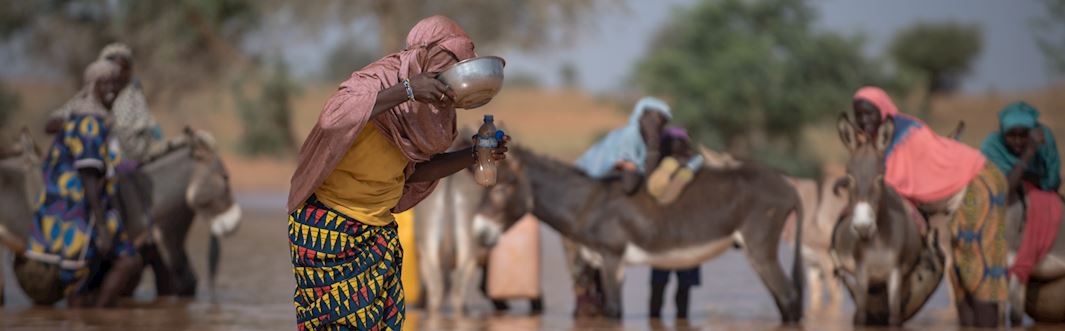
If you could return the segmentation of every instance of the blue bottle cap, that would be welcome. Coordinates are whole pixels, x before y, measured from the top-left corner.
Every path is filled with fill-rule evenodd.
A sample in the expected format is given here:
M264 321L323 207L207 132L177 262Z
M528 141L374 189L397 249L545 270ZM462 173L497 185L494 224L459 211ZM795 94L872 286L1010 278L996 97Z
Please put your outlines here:
M495 138L500 141L501 141L504 139L505 135L504 131L500 130L497 130L495 134Z
M494 122L494 116L490 114L486 114L485 116L484 114L484 119L483 119L485 123L490 123Z

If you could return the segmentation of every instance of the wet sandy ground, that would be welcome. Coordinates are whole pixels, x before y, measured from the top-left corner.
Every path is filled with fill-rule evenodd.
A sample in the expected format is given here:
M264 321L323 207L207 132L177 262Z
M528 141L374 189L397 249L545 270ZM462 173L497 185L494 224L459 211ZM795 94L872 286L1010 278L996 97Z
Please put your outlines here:
M269 208L280 198L268 195L241 195L246 217L237 233L223 242L222 264L215 294L208 293L205 276L207 226L201 223L195 226L188 245L198 274L202 275L198 298L190 300L155 299L149 275L137 290L134 299L123 303L121 308L104 310L31 307L22 293L14 285L5 255L3 269L7 283L6 304L0 311L0 329L7 330L288 330L294 329L294 311L291 301L294 284L287 248L286 227L283 210ZM739 251L732 251L702 266L702 285L692 292L692 318L686 322L673 321L672 288L667 288L667 301L662 322L648 319L647 308L649 273L648 267L627 267L624 292L625 318L621 321L572 318L573 298L558 236L553 230L542 226L543 242L542 248L545 312L542 316L527 316L527 303L513 302L514 311L506 314L491 314L489 302L476 293L470 293L470 313L463 319L452 318L450 313L430 317L420 310L409 307L405 330L737 330L750 331L773 330L851 330L849 302L838 308L807 313L801 326L782 326L770 297ZM906 325L906 330L958 330L942 284L939 291L923 311ZM1032 326L1026 330L1065 330L1065 326ZM783 255L790 256L786 248L781 250Z

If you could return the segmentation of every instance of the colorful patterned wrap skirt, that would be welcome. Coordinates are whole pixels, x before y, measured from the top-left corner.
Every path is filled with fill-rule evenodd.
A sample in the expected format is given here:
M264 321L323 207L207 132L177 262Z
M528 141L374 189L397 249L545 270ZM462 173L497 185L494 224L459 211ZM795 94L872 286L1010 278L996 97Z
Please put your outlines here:
M401 272L403 253L395 223L384 226L373 226L364 224L327 207L313 196L304 204L289 215L289 231L290 249L296 282L294 302L297 313L297 329L302 330L349 330L400 330L405 317L403 288L401 281Z
M1000 302L1006 299L1008 282L1007 244L1005 237L1005 219L1007 184L1006 178L990 161L968 186L961 205L949 223L949 228L953 238L952 253L956 272L950 274L954 279L955 293L964 293L976 301L991 302ZM957 295L958 301L965 298L961 295Z

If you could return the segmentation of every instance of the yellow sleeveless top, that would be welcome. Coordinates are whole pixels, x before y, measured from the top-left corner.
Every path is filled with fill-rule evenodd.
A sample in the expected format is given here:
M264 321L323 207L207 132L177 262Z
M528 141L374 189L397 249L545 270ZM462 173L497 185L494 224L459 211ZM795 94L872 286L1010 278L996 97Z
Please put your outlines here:
M358 135L350 148L332 172L317 189L315 194L319 200L327 206L365 224L376 226L391 224L395 219L390 210L395 206L402 195L405 181L404 170L409 161L373 123L367 123Z

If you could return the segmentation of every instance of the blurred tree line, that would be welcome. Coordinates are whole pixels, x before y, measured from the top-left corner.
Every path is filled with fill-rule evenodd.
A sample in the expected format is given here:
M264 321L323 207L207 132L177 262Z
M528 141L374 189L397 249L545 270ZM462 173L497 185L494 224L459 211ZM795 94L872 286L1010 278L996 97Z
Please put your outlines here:
M446 15L458 21L478 43L478 47L517 47L528 49L566 41L571 34L553 32L578 26L599 8L615 7L619 0L526 0L504 1L478 0L435 1L421 0L363 0L357 1L205 0L140 1L134 0L48 0L44 1L0 1L0 37L4 41L19 40L26 45L27 56L60 72L75 89L80 85L82 71L104 45L118 40L133 48L137 73L142 80L151 103L164 103L177 100L194 88L225 86L225 80L242 83L258 79L260 94L248 96L237 93L239 113L245 128L242 149L253 154L284 154L296 149L290 124L291 100L296 85L289 74L288 65L263 60L264 54L251 54L240 46L265 24L285 24L284 29L297 29L313 36L332 26L348 26L359 19L373 22L377 36L352 35L327 57L323 76L339 80L382 55L402 49L407 30L419 19L434 14ZM373 50L367 50L366 39L378 41ZM0 103L0 116L10 111ZM0 89L0 102L7 100ZM233 94L243 89L232 88Z
M802 131L808 126L830 120L841 112L848 111L852 94L862 85L882 86L897 97L905 97L913 86L926 86L930 92L952 92L980 49L980 31L975 27L951 23L920 24L897 35L891 46L891 59L867 57L862 51L864 39L814 28L817 16L807 0L707 0L675 12L675 19L661 28L649 51L636 67L634 79L648 92L673 100L676 120L691 130L701 143L742 156L756 159L794 175L815 177L819 175L819 161L811 159L813 149L825 146L802 146Z
M1065 0L1042 0L1046 10L1044 16L1037 19L1033 22L1037 33L1036 40L1047 59L1050 64L1056 69L1059 74L1065 74Z
M724 0L720 1L701 1L693 7L674 12L677 18L660 31L656 40L637 68L636 78L648 92L668 97L675 105L675 118L691 130L704 144L742 156L754 158L795 175L816 176L820 165L810 158L809 148L802 146L802 130L808 125L825 120L847 109L852 92L862 85L879 85L898 90L900 86L879 60L865 57L861 51L862 39L814 29L816 14L809 4L801 0Z
M932 112L930 103L932 98L937 95L956 91L962 83L961 79L971 68L972 63L982 50L982 34L978 25L953 22L921 22L897 33L890 46L889 52L902 69L911 70L921 77L917 84L924 87L920 111L914 114L928 120Z

